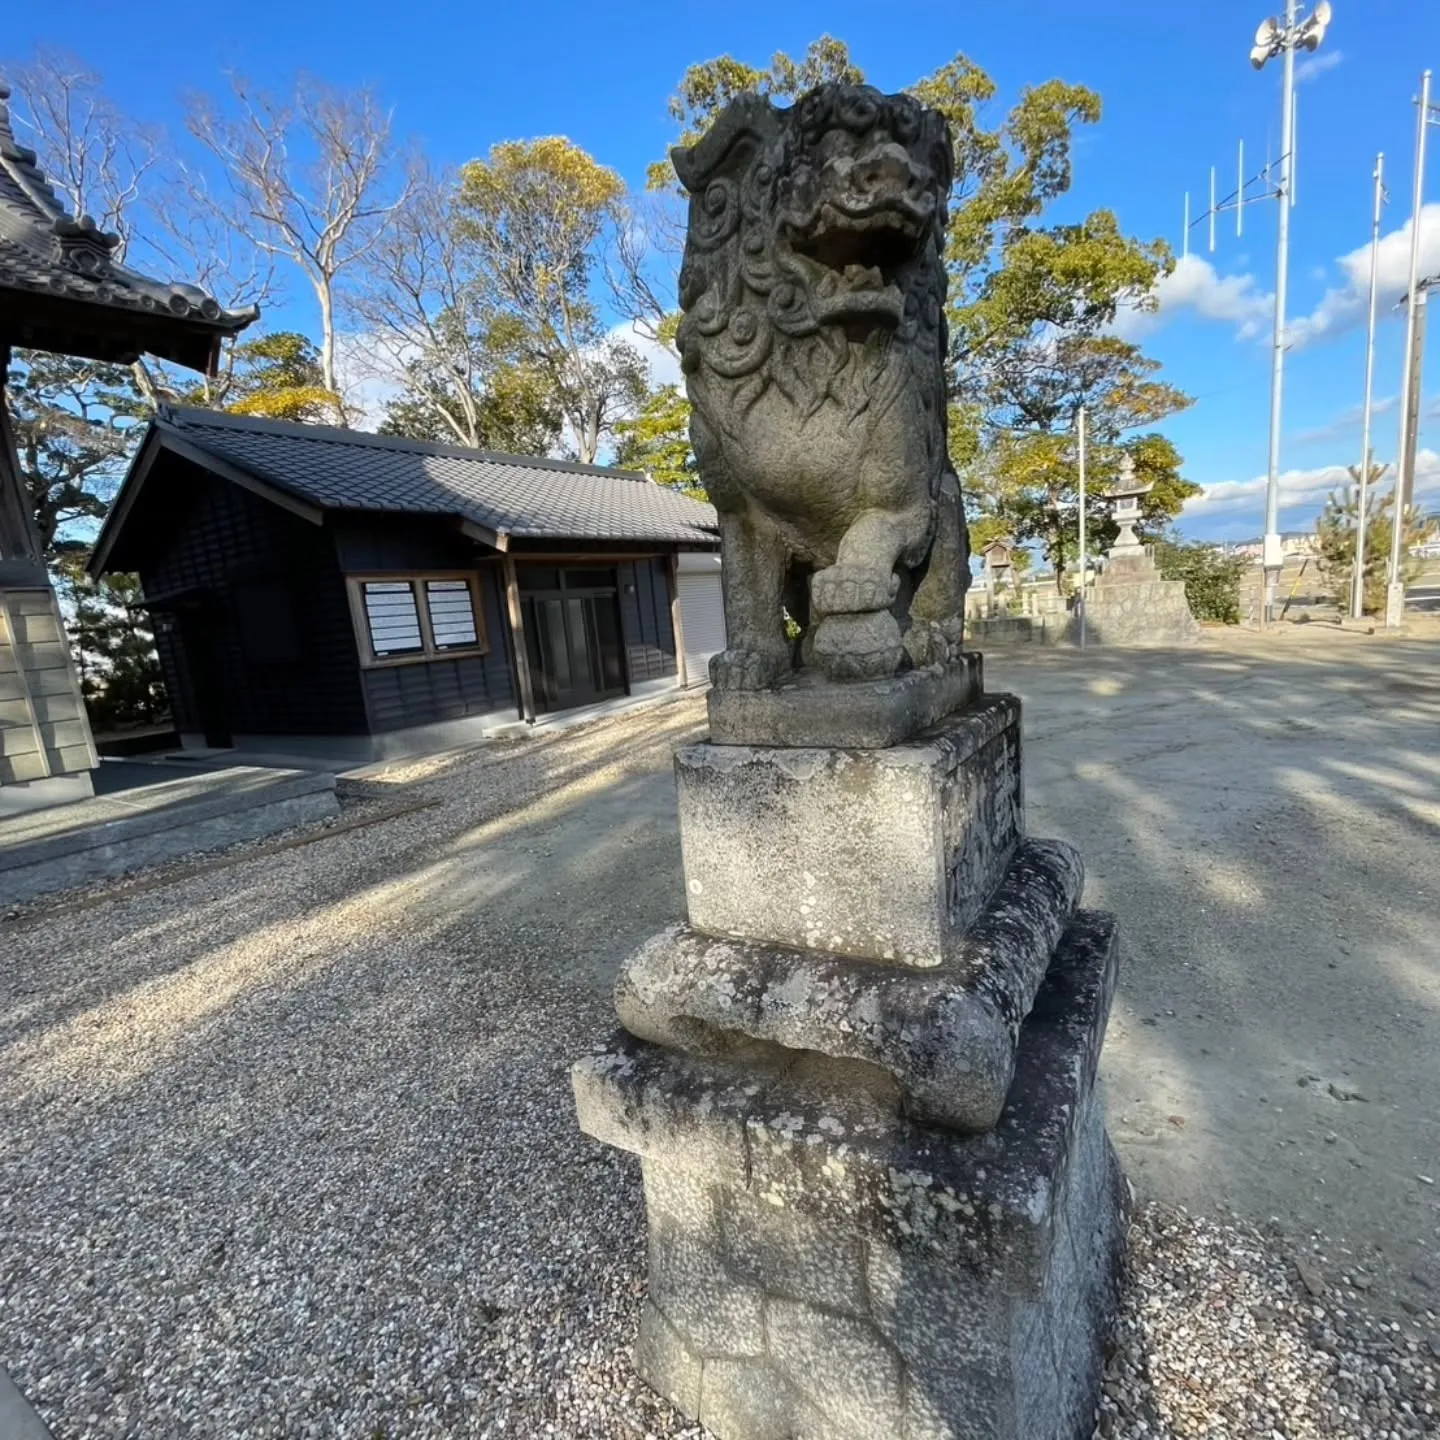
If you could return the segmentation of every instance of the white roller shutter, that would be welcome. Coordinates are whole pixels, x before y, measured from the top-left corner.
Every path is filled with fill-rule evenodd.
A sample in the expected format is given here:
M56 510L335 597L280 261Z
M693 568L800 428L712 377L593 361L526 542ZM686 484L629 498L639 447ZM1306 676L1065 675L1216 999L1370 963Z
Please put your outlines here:
M692 686L708 683L710 656L725 648L726 637L718 556L682 556L682 567L677 579L686 664L687 683ZM703 570L695 562L708 562Z

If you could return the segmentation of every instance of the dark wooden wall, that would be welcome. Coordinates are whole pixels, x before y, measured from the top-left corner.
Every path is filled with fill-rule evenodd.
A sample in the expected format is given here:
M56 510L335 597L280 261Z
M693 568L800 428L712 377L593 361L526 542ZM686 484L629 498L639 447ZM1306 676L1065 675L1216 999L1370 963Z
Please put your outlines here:
M210 597L214 647L220 658L230 727L237 734L352 734L379 733L507 710L517 703L500 568L440 517L332 516L320 527L174 456L165 456L152 477L164 490L166 540L157 542L141 580L152 599L187 592ZM488 651L483 655L363 667L347 594L346 576L429 571L477 572ZM678 671L665 557L624 561L617 566L622 632L633 685L674 676ZM156 633L179 729L200 730L181 626Z
M329 531L178 458L164 455L151 478L166 490L165 539L157 541L141 576L146 596L155 600L184 591L207 597L210 633L222 680L230 727L237 734L364 734L367 726L356 646L344 583ZM189 732L201 728L179 625L167 629L162 620L156 638L178 728Z
M678 671L669 589L668 560L659 556L618 565L622 630L628 653L631 682L637 684L676 675Z
M489 647L487 654L364 668L361 673L373 734L489 713L515 706L512 667L497 564L480 564L476 543L447 528L443 519L349 516L337 517L334 527L336 550L342 570L349 575L405 571L478 571L483 620Z

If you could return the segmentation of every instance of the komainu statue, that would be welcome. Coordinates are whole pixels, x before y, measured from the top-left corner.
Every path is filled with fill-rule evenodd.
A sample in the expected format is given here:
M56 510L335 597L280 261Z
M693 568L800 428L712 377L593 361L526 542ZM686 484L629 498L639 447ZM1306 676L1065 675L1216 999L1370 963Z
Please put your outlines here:
M969 558L959 488L947 451L944 243L953 154L945 120L912 98L858 85L826 84L784 109L755 94L733 100L698 144L672 153L676 171L692 198L679 293L684 316L677 335L692 408L691 437L703 482L721 517L728 649L711 660L716 689L761 690L796 669L813 668L832 680L876 679L954 659L960 643ZM792 643L787 616L802 632Z

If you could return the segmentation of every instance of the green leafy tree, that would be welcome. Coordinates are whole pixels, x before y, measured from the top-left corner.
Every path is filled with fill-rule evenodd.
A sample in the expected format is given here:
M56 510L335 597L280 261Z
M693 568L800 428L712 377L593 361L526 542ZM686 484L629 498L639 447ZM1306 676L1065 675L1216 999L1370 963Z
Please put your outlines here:
M986 388L988 444L969 470L969 501L980 513L998 516L1005 530L1020 542L1038 541L1060 587L1078 551L1079 474L1076 432L1079 410L1085 408L1089 440L1087 476L1091 544L1099 551L1114 542L1118 529L1100 504L1093 503L1115 479L1123 455L1131 459L1137 481L1154 485L1142 501L1141 538L1156 538L1200 487L1181 475L1182 460L1170 439L1152 430L1132 433L1186 407L1189 398L1153 378L1159 366L1128 342L1109 335L1063 333L1044 342L1006 346L995 359Z
M689 438L690 405L678 385L667 384L654 391L636 416L619 422L616 427L615 463L622 467L646 472L653 479L702 500L706 498Z
M600 311L606 256L612 252L625 216L623 179L563 136L499 143L486 156L463 165L455 205L456 237L494 313L509 320L518 362L545 377L578 459L592 463L618 422L643 406L649 387L648 367L636 348L612 335Z
M1154 559L1163 578L1183 580L1189 608L1197 620L1233 625L1240 623L1240 590L1248 569L1248 562L1242 557L1225 555L1213 545L1198 541L1185 541L1178 532L1172 531L1156 541L1153 548Z
M166 396L188 405L295 422L339 422L340 414L339 398L324 386L320 351L313 341L299 332L277 331L234 343L229 349L223 383L216 384L217 377L189 377Z
M799 62L782 52L775 53L768 69L761 70L727 55L688 68L666 109L679 128L678 145L690 145L702 137L717 114L739 94L755 92L779 101L790 101L826 81L863 82L863 72L853 63L845 43L826 34L813 42ZM679 186L673 167L668 157L649 166L647 181L652 190Z
M455 379L441 376L421 361L413 362L405 371L406 386L402 395L388 403L379 433L441 443L459 443L497 452L520 455L549 455L559 446L565 422L547 372L530 362L514 360L494 362L485 378L483 389L469 396L463 410L463 428L453 423L457 413Z
M1360 515L1357 467L1351 467L1357 482L1330 493L1316 524L1320 566L1339 610L1347 614L1350 608ZM1374 465L1366 498L1365 545L1362 606L1364 614L1384 614L1396 507L1393 487L1379 494L1374 486L1385 468ZM1412 547L1425 543L1440 532L1440 521L1428 517L1415 505L1407 508L1402 524L1402 577L1408 585L1423 571L1423 561L1410 553Z
M84 571L84 554L72 552L60 556L55 569L70 643L87 709L96 730L153 723L168 713L168 701L147 610L143 607L138 576L117 573L95 581Z
M313 341L299 332L277 331L235 344L236 370L224 407L231 412L299 422L339 421L341 414L338 394L325 386L320 351Z

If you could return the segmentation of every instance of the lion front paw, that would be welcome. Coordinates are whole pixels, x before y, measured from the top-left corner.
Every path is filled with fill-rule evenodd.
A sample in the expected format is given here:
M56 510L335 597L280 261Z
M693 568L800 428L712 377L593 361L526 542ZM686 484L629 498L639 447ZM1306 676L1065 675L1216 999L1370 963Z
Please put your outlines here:
M837 614L873 612L888 609L898 592L899 580L895 573L868 567L837 564L815 573L811 578L811 603L813 612L820 616Z
M717 690L758 690L773 684L788 668L788 657L784 654L728 649L712 656L709 663L711 686Z

